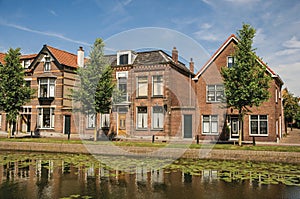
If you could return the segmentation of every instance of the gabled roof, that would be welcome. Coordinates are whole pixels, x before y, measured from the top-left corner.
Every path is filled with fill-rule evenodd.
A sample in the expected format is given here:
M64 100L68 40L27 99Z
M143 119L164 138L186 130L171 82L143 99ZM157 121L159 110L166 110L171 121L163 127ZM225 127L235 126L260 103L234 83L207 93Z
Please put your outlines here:
M61 50L47 45L44 45L44 47L46 47L60 64L76 68L78 68L77 59L77 55Z
M21 55L20 59L22 60L27 59L33 59L39 54L29 54L27 55Z
M195 78L192 79L197 80L204 72L215 60L228 45L232 42L238 43L239 41L237 37L233 34L228 37L228 38L221 46L211 57L204 65L196 75ZM279 75L274 72L271 68L260 59L257 56L257 61L262 65L266 67L266 71L272 76L270 77L278 78L278 79L283 85L283 82L279 76Z
M161 50L154 50L152 51L146 51L140 52L136 52L135 51L136 57L134 60L132 65L156 65L160 64L171 63L172 67L176 68L182 71L182 72L194 75L183 63L179 61L176 64L173 60L172 57L163 51ZM117 66L117 55L106 55L106 57L112 62L110 62L112 66Z

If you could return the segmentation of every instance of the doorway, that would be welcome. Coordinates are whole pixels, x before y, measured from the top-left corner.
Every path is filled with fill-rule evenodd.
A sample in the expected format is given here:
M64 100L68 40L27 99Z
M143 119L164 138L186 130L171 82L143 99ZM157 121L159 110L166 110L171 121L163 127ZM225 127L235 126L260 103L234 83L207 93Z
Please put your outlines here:
M65 115L64 128L64 134L71 134L71 116L69 115Z
M183 115L183 137L186 138L192 138L192 115Z
M229 123L230 121L230 131L229 140L238 140L239 136L239 129L240 127L238 117L237 115L231 115L230 118Z

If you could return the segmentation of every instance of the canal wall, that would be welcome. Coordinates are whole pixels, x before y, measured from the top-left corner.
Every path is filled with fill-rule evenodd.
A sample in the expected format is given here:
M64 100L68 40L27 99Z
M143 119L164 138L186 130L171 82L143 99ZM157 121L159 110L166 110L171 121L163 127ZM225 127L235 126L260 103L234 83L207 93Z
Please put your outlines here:
M0 150L5 151L21 151L44 152L67 153L86 154L109 155L115 155L141 157L143 157L176 158L206 159L225 160L233 160L273 162L300 164L300 153L296 152L286 152L264 151L233 150L202 149L171 148L166 147L162 148L152 147L138 147L116 146L113 144L74 144L52 143L40 143L18 142L10 142L0 141Z

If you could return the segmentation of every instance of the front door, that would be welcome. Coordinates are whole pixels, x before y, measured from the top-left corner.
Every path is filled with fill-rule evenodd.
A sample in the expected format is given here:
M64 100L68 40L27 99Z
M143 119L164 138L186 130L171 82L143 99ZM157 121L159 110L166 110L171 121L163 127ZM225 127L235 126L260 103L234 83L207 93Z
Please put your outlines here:
M71 127L71 116L69 115L65 115L64 130L64 134L70 134L71 132L70 133Z
M124 135L122 136L126 136L126 113L118 113L118 135L120 136Z
M232 140L238 140L239 134L239 125L238 116L230 116L230 135L229 139Z
M24 132L30 132L31 128L30 130L31 122L31 115L27 114L22 114L21 117L22 118L21 123L21 131Z
M184 138L192 138L192 115L183 115L183 130Z

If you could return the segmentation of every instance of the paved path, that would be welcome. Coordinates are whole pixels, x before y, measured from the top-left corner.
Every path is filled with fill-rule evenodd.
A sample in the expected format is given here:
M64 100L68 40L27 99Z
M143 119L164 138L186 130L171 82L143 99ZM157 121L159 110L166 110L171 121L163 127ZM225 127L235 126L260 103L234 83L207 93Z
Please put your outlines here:
M288 128L288 132L287 136L283 137L280 141L280 144L287 144L296 145L300 145L300 129L295 128L294 127L292 131L291 132L290 128Z

